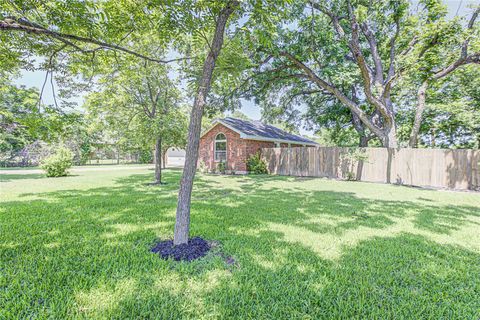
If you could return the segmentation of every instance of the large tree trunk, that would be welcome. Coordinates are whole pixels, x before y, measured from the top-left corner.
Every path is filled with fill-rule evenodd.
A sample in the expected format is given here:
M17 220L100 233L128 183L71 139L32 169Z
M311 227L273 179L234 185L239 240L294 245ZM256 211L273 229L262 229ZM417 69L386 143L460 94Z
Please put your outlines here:
M161 178L161 152L161 139L162 138L158 137L155 142L154 160L155 164L155 178L154 183L156 184L160 184L162 183Z
M178 198L174 236L174 245L187 244L189 236L191 195L198 157L199 141L201 130L201 122L207 95L210 89L212 76L216 61L223 44L225 27L230 16L239 4L239 2L235 0L227 3L220 13L216 21L215 31L209 52L204 62L202 75L199 83L192 110L190 119L185 162Z
M370 140L368 136L366 134L364 125L356 114L352 112L351 114L352 116L352 120L354 128L357 132L359 136L359 147L368 147L368 141Z
M382 140L382 143L384 147L389 148L397 148L398 146L398 142L397 138L395 122L393 121L394 122L388 125L387 126L385 130L385 135Z
M418 145L418 137L421 125L424 109L425 111L426 91L428 87L428 82L424 81L418 90L417 95L417 106L413 125L409 141L409 146L412 148L416 148Z

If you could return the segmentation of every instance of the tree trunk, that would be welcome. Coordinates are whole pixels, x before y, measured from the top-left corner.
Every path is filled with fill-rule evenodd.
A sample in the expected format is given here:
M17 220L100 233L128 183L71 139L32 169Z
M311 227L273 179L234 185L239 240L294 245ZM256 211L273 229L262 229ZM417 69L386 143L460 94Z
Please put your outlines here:
M352 121L354 128L357 132L359 135L359 147L368 147L368 143L369 139L366 135L364 125L359 118L355 113L351 112L352 117ZM355 100L355 96L354 94L354 98Z
M431 147L434 148L436 147L436 132L435 127L432 127L431 134Z
M162 138L158 137L155 142L154 160L155 162L155 178L154 183L156 184L160 184L162 183L161 178L161 139Z
M369 139L368 137L364 135L360 135L359 142L359 147L368 147L368 143Z
M397 138L395 122L393 120L393 123L389 125L385 128L386 133L382 141L383 141L383 146L387 148L397 148L398 146L398 142Z
M418 90L417 95L417 106L413 125L409 141L409 146L412 148L417 148L418 144L418 137L424 110L425 110L426 92L428 86L428 82L424 81Z
M167 159L167 154L168 148L164 148L163 152L162 153L162 168L165 169L166 169Z
M389 118L383 117L379 118L377 124L373 120L372 122L376 129L376 130L371 132L380 140L383 147L388 148L398 148L398 141L396 127L396 122L393 115ZM362 123L366 125L366 123L362 121ZM369 138L366 142L368 143ZM367 128L371 130L370 127ZM383 128L380 127L383 126Z
M191 193L197 164L202 115L208 93L210 89L213 72L217 58L222 48L225 28L228 20L230 16L239 4L239 1L234 0L228 2L221 11L216 21L215 31L209 52L204 62L202 74L194 101L190 119L187 145L185 163L179 191L174 236L174 245L186 244L189 238L190 216Z

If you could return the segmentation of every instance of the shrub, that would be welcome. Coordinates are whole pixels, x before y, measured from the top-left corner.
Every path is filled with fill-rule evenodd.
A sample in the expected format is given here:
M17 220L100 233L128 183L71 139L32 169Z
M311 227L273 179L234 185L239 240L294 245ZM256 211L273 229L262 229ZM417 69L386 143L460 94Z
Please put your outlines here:
M47 177L57 177L66 176L68 173L68 169L72 166L73 160L73 153L69 149L61 147L63 148L58 149L55 153L42 160L41 167L44 171L45 170Z
M226 168L226 166L224 162L219 162L217 165L217 171L222 174L225 174Z
M355 173L351 171L347 171L346 174L345 179L348 181L355 181L357 180L356 175Z
M260 151L255 154L250 156L247 160L247 169L249 173L258 174L266 174L268 173L267 166L266 162L261 158Z

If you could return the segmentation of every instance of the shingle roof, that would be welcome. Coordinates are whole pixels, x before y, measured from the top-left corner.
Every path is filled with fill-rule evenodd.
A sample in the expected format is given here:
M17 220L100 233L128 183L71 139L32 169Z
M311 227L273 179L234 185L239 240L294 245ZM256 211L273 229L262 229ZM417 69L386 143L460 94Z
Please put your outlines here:
M214 121L214 125L217 123L221 123L240 134L241 138L258 140L273 141L288 143L293 143L313 145L317 145L317 143L313 141L297 135L291 134L274 126L263 123L259 121L248 121L240 119L228 117L223 119L218 119Z

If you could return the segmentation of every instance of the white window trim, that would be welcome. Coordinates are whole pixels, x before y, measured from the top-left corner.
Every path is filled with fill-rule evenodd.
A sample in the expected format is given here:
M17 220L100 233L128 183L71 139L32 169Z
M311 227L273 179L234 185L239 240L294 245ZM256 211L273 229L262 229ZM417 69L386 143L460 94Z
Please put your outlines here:
M225 142L225 163L227 158L227 154L228 146L226 136L223 132L220 132L215 135L214 144L214 162L221 162L221 160L218 160L216 156L217 155L216 144L218 142ZM217 136L221 134L225 136L225 139L219 140L217 140ZM223 151L222 149L221 151Z

